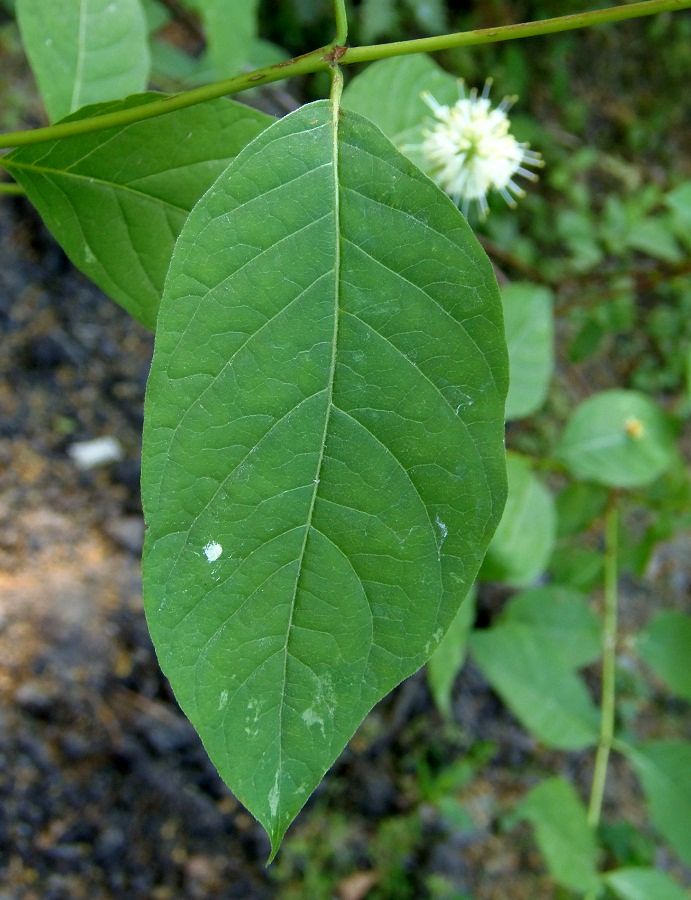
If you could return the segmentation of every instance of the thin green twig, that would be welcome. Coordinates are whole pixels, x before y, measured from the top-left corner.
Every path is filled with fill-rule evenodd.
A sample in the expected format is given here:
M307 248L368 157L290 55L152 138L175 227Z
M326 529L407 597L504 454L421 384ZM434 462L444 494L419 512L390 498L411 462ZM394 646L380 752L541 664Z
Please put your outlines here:
M0 182L0 194L11 195L24 195L25 193L24 189L18 184L9 182Z
M647 0L610 8L556 17L539 21L481 29L447 35L351 48L340 62L348 64L367 62L384 58L422 52L430 53L460 47L507 41L578 29L666 12L683 10L691 7L691 0Z
M600 821L609 757L614 738L616 695L616 658L618 603L618 539L619 519L616 495L612 494L608 505L605 522L604 599L603 634L603 648L600 721L600 736L597 750L588 811L588 824L596 829Z
M348 20L346 4L346 0L334 0L334 11L336 26L336 33L334 39L334 44L342 46L346 44L348 36Z
M298 57L145 104L114 112L36 129L0 134L0 148L19 147L126 125L163 115L173 111L292 77L327 70L335 62L344 65L366 62L403 55L499 42L571 30L666 12L691 8L691 0L647 0L616 7L521 24L502 26L420 39L361 47L346 48L338 41ZM345 23L344 0L335 0L338 37L342 36Z

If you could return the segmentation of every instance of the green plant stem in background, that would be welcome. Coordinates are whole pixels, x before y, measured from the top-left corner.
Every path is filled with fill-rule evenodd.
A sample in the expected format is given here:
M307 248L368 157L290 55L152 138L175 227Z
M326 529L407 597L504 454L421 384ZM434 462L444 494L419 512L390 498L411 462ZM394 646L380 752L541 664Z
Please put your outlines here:
M685 9L691 6L687 0L647 0L643 2L627 4L617 7L556 17L539 21L475 30L453 34L361 47L350 48L340 62L349 64L373 61L389 57L422 52L429 53L460 47L500 42L578 29L596 25L611 23L658 13Z
M0 183L0 194L11 195L24 195L25 191L19 184L3 182L4 183Z
M357 64L402 55L493 43L577 29L661 13L691 8L691 0L648 0L602 10L563 16L534 22L490 28L413 40L361 47L343 48L338 41L290 60L206 85L137 107L46 127L0 135L0 148L18 147L130 124L228 95L293 77L327 70L336 60L341 64ZM338 37L345 33L345 8L343 0L336 0L336 20Z
M596 757L588 811L588 823L593 829L598 826L600 820L609 756L614 738L616 687L616 654L617 632L618 582L618 511L616 494L612 494L606 514L605 525L604 604L603 631L603 652L600 721L600 734Z

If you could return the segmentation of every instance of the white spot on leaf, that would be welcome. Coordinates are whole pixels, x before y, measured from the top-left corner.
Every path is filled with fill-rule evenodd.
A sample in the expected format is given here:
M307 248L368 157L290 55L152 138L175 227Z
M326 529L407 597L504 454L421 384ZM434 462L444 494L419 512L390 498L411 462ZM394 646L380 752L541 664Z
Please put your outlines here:
M443 545L448 535L448 528L446 524L441 520L438 514L435 517L435 524L439 531L438 551L438 555L440 556Z
M225 689L220 692L219 698L218 709L219 711L225 708L228 702L229 692Z
M277 770L275 777L274 784L268 796L268 801L271 814L274 819L277 814L279 798L279 773Z
M221 544L215 541L210 541L204 546L203 550L208 562L212 563L219 559L223 551Z
M315 690L311 706L303 711L301 717L308 727L318 724L323 738L326 736L325 723L327 719L331 720L333 716L336 697L331 677L327 672L320 677L315 677Z

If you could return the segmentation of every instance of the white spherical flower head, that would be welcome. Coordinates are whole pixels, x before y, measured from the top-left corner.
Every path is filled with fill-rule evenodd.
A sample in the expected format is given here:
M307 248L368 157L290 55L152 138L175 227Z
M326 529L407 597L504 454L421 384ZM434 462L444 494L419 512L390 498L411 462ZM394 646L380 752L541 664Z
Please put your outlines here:
M492 189L498 191L510 207L515 207L515 197L523 196L524 192L514 179L519 176L535 181L537 177L527 166L538 167L543 165L541 155L529 149L529 144L517 141L510 131L510 123L507 113L516 98L506 98L493 108L488 95L492 81L488 80L481 95L474 88L467 96L463 82L459 83L459 100L452 106L439 104L432 95L426 92L421 96L432 111L436 120L433 127L425 130L421 150L431 175L436 182L467 215L472 202L476 204L480 217L484 218L489 210L487 195Z

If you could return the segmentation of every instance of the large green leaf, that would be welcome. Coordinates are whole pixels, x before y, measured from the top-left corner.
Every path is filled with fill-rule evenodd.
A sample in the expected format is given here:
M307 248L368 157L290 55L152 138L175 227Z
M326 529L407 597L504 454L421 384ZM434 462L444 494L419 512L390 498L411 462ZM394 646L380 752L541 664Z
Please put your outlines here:
M149 72L148 27L139 0L61 0L57 2L42 0L17 0L17 16L23 41L50 119L59 119L86 105L116 99L143 90L146 86Z
M502 290L502 299L509 359L510 382L506 405L506 420L512 420L528 416L540 408L545 401L554 366L554 332L551 290L538 285L517 282L506 286Z
M691 702L691 616L679 612L667 611L658 613L639 637L636 645L639 655L668 686L675 693Z
M275 851L287 827L374 702L426 661L448 628L476 573L504 502L503 405L508 375L499 297L489 263L455 206L369 123L354 114L333 115L329 102L318 102L280 119L245 149L194 209L176 245L162 303L147 400L143 456L143 495L148 531L143 558L146 613L162 667L224 779L267 829Z
M691 819L691 742L671 741L653 741L637 746L626 746L624 750L631 761L643 786L653 823L687 865L691 865L691 830L689 826Z
M553 877L560 883L581 893L598 891L599 881L596 869L597 859L597 846L594 833L587 823L586 812L581 800L571 784L564 779L555 777L544 782L532 790L521 802L516 812L516 816L530 821L534 828L537 842Z
M232 101L216 100L129 125L22 148L3 159L3 164L20 184L74 264L128 311L150 328L154 328L165 277L175 242L191 208L240 150L272 121L270 117ZM161 95L145 94L120 102L90 107L71 118L115 111L159 99Z
M593 661L599 653L599 624L583 596L569 589L551 587L527 591L517 596L492 628L473 632L470 641L472 655L485 676L526 728L545 744L566 749L578 749L595 743L599 718L583 682L574 669Z
M558 454L574 477L614 487L630 488L649 484L664 472L674 460L674 442L671 428L662 410L643 394L626 390L608 390L592 396L578 407L565 428L558 450Z
M508 496L503 516L491 543L481 571L481 579L501 581L518 586L529 586L545 569L554 545L556 529L556 512L551 493L531 470L528 461L512 453L507 454Z

